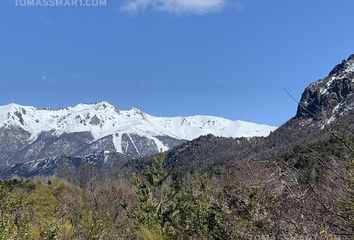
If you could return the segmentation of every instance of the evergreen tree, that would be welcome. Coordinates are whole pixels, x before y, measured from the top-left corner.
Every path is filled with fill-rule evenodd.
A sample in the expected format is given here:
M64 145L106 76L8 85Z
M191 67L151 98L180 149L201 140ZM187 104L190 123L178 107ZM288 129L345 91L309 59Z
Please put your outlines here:
M123 206L128 210L128 216L134 220L135 227L140 231L143 239L201 239L211 235L219 230L220 222L222 216L223 210L217 200L211 193L206 176L200 177L188 184L184 180L181 175L176 172L173 167L169 170L165 170L164 165L165 158L163 152L156 157L151 165L147 167L141 177L134 177L133 181L139 201L139 208L131 209L127 208L127 204Z

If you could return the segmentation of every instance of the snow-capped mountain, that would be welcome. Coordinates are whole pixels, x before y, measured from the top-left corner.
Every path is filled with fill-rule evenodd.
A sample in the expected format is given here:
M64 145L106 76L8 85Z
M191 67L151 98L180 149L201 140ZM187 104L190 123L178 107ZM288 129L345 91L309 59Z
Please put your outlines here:
M189 169L196 167L200 169L235 160L263 158L270 150L278 153L286 153L295 146L318 141L326 137L327 131L322 127L329 124L333 127L339 126L349 132L353 132L354 110L354 54L334 68L327 77L309 85L302 94L296 115L280 127L274 131L274 127L239 121L233 121L221 118L209 116L175 117L171 118L155 117L136 109L125 111L119 111L109 104L104 102L95 104L80 104L76 106L57 110L38 110L33 107L28 107L11 104L0 108L0 162L4 167L0 172L0 178L9 178L15 175L22 177L32 177L40 175L49 176L53 175L65 177L70 176L85 176L79 171L93 168L97 172L120 172L124 169L139 168L151 157L141 158L135 158L139 156L147 156L157 153L160 147L165 150L176 147L166 155L166 164L178 163L180 168ZM236 139L215 137L209 134L225 137L236 137L265 136L272 132L267 138L255 138L251 139L241 138Z
M0 107L0 164L7 165L19 162L25 162L41 158L54 157L61 155L82 156L98 151L114 151L132 156L144 156L157 153L160 149L167 150L185 141L191 140L203 135L212 134L216 136L231 137L242 137L267 136L276 127L241 121L233 121L219 117L207 116L173 117L156 117L134 108L127 111L119 110L107 102L102 102L95 104L79 104L75 106L56 110L44 109L36 109L35 107L12 104Z

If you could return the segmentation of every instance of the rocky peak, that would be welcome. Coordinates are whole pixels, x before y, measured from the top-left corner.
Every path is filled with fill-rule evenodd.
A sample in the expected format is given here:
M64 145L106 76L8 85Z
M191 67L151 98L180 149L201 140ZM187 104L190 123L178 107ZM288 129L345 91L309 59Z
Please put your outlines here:
M347 61L354 61L354 54L353 54L351 55L350 55Z
M134 107L130 110L126 111L126 115L129 117L137 117L142 119L146 119L147 117L146 113L141 110L137 108Z
M98 110L111 109L115 109L115 107L109 103L107 102L99 102L95 104L94 105L95 109Z
M338 64L330 73L329 76L341 76L341 75L354 72L354 54L347 59L348 60L343 60L342 63Z
M341 114L349 109L353 108L354 90L354 55L352 55L346 60L344 60L333 69L327 77L312 84L306 88L303 94L297 111L296 118L309 118L317 120L329 120Z

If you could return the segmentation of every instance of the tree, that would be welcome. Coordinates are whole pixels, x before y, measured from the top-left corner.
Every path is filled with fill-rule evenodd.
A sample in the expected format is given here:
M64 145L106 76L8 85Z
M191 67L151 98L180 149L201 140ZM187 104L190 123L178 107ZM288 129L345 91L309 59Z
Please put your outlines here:
M134 209L129 209L126 203L122 206L128 210L128 216L134 221L135 229L137 229L143 239L193 239L195 238L202 239L213 234L219 227L219 223L222 217L223 209L210 191L207 182L208 178L204 175L195 179L188 183L183 179L182 175L177 173L173 167L165 171L164 164L165 156L161 152L153 161L151 165L147 167L140 177L134 177L132 182L136 190L136 193L139 200L139 206Z

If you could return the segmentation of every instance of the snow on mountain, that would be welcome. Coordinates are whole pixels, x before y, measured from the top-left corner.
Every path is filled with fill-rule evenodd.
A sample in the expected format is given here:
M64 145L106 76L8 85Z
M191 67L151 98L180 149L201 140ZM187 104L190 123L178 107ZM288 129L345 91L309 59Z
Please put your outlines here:
M312 84L306 88L303 94L298 108L297 117L305 118L307 122L311 122L312 119L321 120L320 126L322 127L334 121L339 116L344 114L354 108L354 55L351 55L348 59L344 60L333 69L327 77Z
M165 136L172 139L187 140L191 140L203 135L212 134L216 136L231 137L243 137L266 136L276 128L274 127L242 121L233 121L219 117L207 116L173 117L156 117L143 112L136 108L126 111L120 111L110 104L106 102L102 102L95 104L79 104L75 106L55 110L45 109L36 109L35 107L12 104L4 106L0 106L0 128L21 128L30 134L29 143L34 142L44 132L51 132L55 136L72 133L88 132L92 134L93 142L111 135L112 139L116 151L123 153L127 152L128 145L124 143L125 138L129 138L130 142L134 144L134 136L144 137L152 141L158 149L168 150L170 146L160 139ZM136 151L139 153L138 147L134 146Z
M320 80L310 85L315 87L319 85L320 85L320 92L321 94L332 93L330 92L332 84L339 81L344 79L348 79L348 77L348 76L353 74L354 72L354 55L345 60L340 64L335 67L331 72L329 76L323 80ZM353 82L354 80L352 77L349 77L350 81Z

